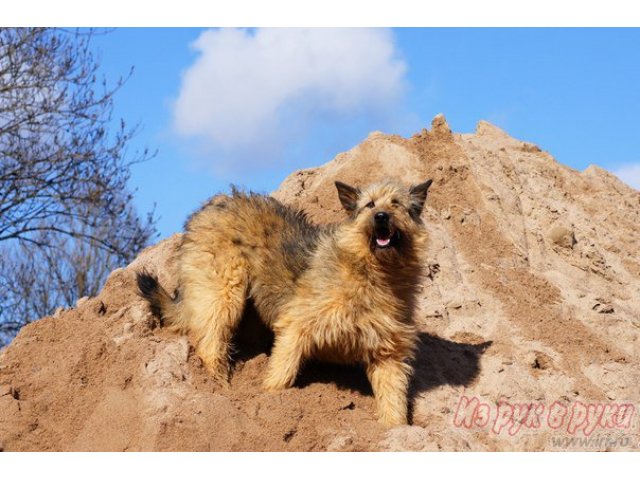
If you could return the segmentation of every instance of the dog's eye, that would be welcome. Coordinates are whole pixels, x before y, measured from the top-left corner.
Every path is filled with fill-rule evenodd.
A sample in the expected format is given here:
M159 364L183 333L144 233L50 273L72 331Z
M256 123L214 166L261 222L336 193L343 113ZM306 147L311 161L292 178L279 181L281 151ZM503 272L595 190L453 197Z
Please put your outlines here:
M395 198L391 200L391 204L393 205L397 205L395 206L399 205L400 202L396 199Z
M365 205L367 209L368 208L373 208L375 207L375 203L372 201L371 201Z

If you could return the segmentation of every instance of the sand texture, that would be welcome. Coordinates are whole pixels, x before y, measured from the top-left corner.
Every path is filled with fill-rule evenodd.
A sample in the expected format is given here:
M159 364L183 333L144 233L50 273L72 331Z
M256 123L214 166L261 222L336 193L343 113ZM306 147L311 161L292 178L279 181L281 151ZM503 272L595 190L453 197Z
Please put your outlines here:
M229 389L214 386L186 338L164 331L135 291L134 274L143 267L158 273L163 286L175 288L175 254L181 237L177 234L144 251L130 266L113 272L99 295L26 326L0 356L0 450L340 450L639 450L640 356L640 193L594 165L581 172L565 167L535 145L517 140L487 122L480 122L474 134L452 134L443 116L436 116L431 128L408 138L374 132L359 145L320 167L293 172L273 195L284 202L305 210L315 222L334 222L344 218L333 184L335 180L361 185L392 177L411 184L434 178L423 216L430 237L417 319L421 335L411 396L412 422L410 426L385 429L375 421L372 394L364 373L358 368L311 364L305 367L294 388L278 393L262 392L261 383L268 358L268 342L254 341L255 316L248 312L235 357L235 371ZM604 438L598 445L558 445L558 438Z

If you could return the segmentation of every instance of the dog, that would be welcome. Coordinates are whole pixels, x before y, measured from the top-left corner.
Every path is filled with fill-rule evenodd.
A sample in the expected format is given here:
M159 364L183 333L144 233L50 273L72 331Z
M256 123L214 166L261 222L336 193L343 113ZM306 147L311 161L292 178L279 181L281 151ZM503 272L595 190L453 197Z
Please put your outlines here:
M293 386L302 363L311 358L330 362L363 365L373 389L379 421L389 426L407 423L407 395L417 337L413 316L422 270L422 257L427 238L421 215L432 179L409 188L390 181L361 189L335 181L339 199L348 216L344 222L325 226L313 225L303 213L284 205L272 197L232 190L231 195L216 195L188 219L179 253L178 289L173 297L162 288L155 277L145 272L137 273L139 292L170 329L190 335L198 355L217 383L228 383L230 343L242 316L247 299L251 298L261 319L274 333L275 338L264 382L266 390L275 391Z

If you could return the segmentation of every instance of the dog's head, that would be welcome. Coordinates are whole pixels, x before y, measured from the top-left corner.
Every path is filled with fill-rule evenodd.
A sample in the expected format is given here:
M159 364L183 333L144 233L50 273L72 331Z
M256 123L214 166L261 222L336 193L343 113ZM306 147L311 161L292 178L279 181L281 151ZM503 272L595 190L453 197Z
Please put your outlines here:
M363 236L362 240L366 241L371 252L380 257L394 256L413 246L414 242L422 231L422 222L420 218L432 180L408 188L391 182L373 185L361 190L341 182L335 182L339 197L343 207L350 214L353 226L358 233Z

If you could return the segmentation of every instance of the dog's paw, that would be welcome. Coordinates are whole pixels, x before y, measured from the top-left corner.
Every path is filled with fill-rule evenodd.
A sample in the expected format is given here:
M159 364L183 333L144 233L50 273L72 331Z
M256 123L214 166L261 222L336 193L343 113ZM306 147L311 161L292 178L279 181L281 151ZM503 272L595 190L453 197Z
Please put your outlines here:
M228 378L224 377L225 378L219 377L213 377L212 380L213 385L214 385L216 390L228 390L230 387L230 381Z
M230 383L229 378L230 374L228 369L222 366L217 363L208 363L203 361L204 367L208 374L209 380L216 388L224 389L229 388Z
M263 390L270 392L275 392L283 390L290 386L287 382L277 378L271 377L267 377L263 382Z
M230 388L230 382L228 376L219 373L215 373L208 371L206 382L216 391L222 390L226 390Z
M393 427L407 425L408 423L407 418L405 412L398 412L389 411L385 412L380 412L378 415L378 421L385 426L390 428Z

